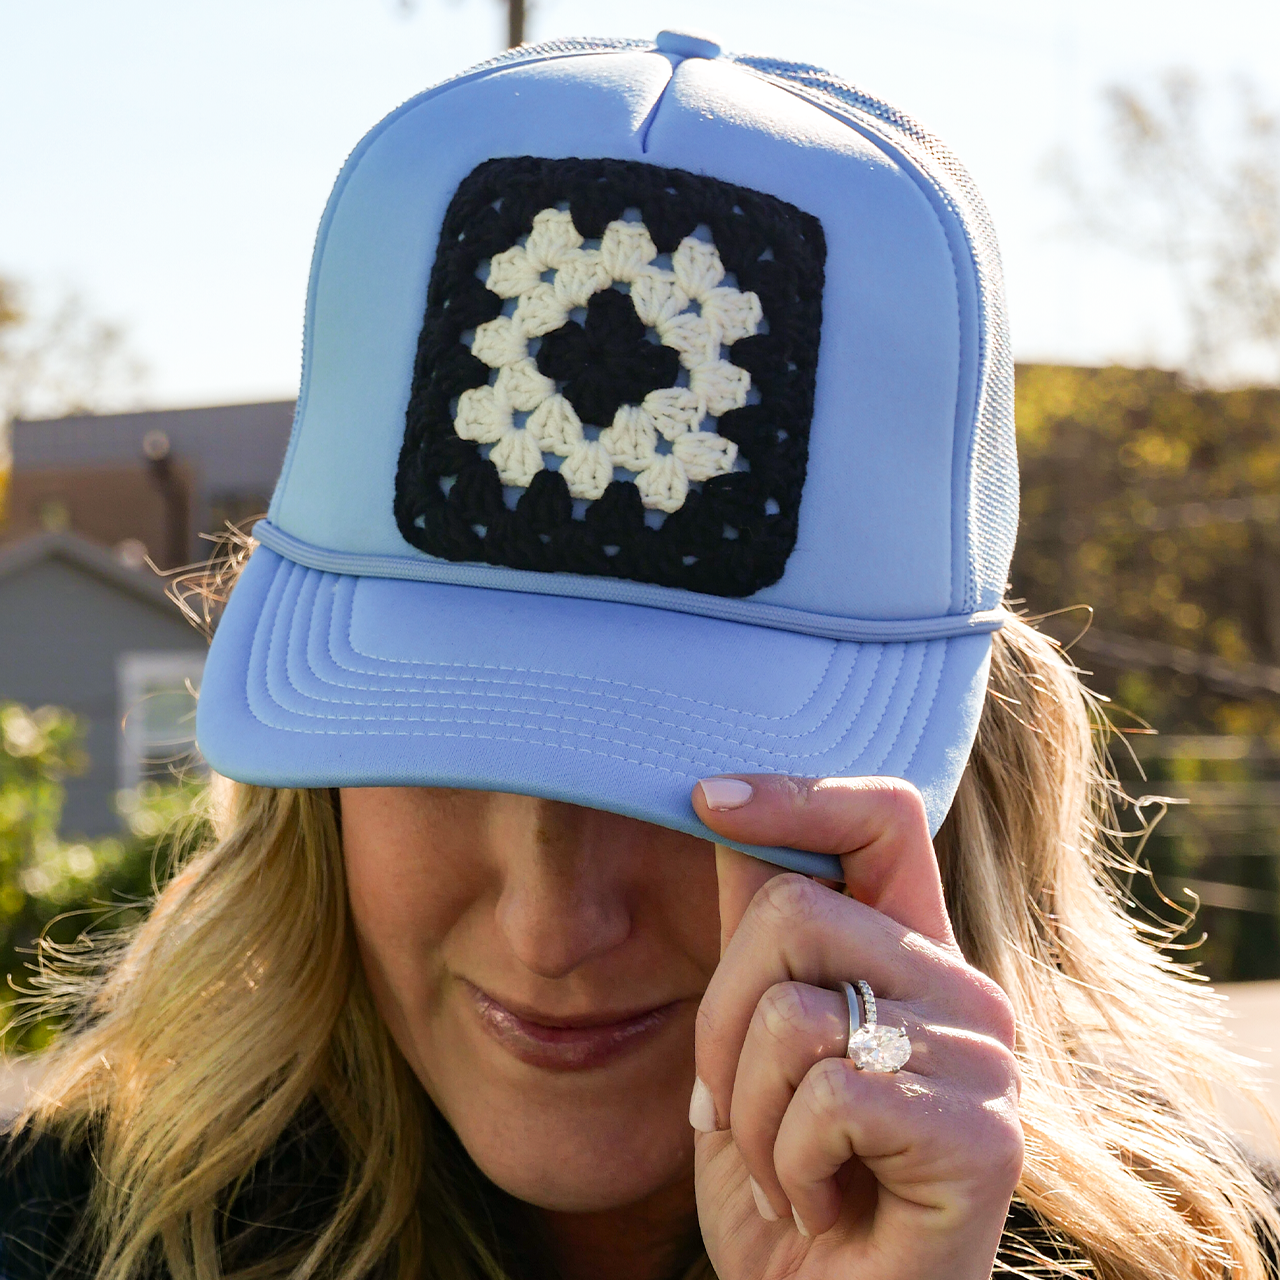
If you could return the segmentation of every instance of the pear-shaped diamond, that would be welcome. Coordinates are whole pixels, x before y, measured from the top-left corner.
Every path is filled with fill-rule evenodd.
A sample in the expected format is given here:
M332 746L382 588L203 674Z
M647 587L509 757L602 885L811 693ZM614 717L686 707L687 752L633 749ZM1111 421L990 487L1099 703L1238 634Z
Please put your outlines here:
M859 1069L880 1073L896 1072L906 1065L911 1055L912 1047L908 1036L900 1029L880 1024L860 1027L850 1039L847 1055Z

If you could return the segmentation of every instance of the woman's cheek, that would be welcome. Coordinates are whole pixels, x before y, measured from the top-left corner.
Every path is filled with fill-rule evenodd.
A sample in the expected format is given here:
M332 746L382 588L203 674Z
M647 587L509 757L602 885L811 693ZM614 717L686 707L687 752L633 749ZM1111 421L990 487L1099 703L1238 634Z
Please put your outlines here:
M425 797L376 788L344 799L344 836L351 912L365 972L376 1007L409 1065L479 1167L509 1194L548 1209L582 1212L629 1205L681 1180L691 1183L693 1144L686 1111L693 1080L693 1027L698 1001L719 951L714 864L709 847L638 824L610 826L602 851L625 876L619 891L638 902L635 925L614 952L596 956L561 980L537 980L520 964L499 923L497 908L522 832L510 827L511 798L494 798L483 822L467 823L460 803L447 815ZM584 999L630 1002L629 990L664 1000L679 997L669 1025L649 1043L599 1068L563 1071L537 1069L518 1061L486 1031L476 1013L472 985L562 1008Z
M445 812L441 797L425 788L361 788L342 791L342 826L348 899L360 958L374 1002L406 1059L421 1077L422 1050L428 1043L433 1004L440 1001L447 940L483 890L472 882L479 860L462 858L442 832L459 832L460 824Z

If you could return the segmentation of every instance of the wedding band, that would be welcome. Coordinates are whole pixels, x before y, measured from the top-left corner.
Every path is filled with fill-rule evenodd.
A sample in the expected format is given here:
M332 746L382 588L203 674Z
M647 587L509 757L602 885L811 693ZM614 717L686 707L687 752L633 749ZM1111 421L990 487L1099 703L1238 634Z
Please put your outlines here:
M842 981L840 986L845 996L849 1013L849 1029L846 1055L858 1069L873 1073L895 1073L905 1066L911 1057L912 1046L907 1034L900 1029L878 1023L875 997L868 983L858 979L854 984ZM857 1002L860 996L863 1016L859 1020Z
M861 1017L858 1005L858 996L853 985L847 981L842 981L838 984L843 991L846 999L848 1011L848 1023L846 1057L851 1059L853 1054L854 1038L861 1025Z

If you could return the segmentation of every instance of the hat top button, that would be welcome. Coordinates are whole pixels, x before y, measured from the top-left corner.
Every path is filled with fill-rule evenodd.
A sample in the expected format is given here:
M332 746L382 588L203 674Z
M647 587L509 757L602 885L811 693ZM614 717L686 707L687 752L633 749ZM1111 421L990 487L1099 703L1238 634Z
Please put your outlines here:
M721 45L707 36L688 31L664 30L659 32L655 40L656 48L662 52L688 58L714 59L721 54Z

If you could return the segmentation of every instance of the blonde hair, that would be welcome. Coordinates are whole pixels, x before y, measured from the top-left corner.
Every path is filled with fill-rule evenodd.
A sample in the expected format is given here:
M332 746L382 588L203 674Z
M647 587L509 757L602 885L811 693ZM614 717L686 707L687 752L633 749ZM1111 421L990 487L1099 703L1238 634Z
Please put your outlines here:
M238 1280L360 1280L380 1262L397 1277L502 1277L501 1244L466 1195L466 1173L373 1007L352 942L334 794L235 785L217 820L217 842L193 855L159 895L149 919L91 974L48 963L49 1001L79 1011L17 1130L92 1140L98 1171L91 1198L90 1229L103 1253L99 1280L136 1280L161 1255L176 1280L216 1280L227 1200L309 1105L322 1107L345 1155L345 1176L322 1234L288 1254L229 1273ZM1274 1205L1221 1118L1220 1091L1248 1091L1242 1062L1223 1048L1217 1004L1209 991L1163 959L1126 915L1114 884L1115 844L1108 839L1115 790L1101 771L1096 719L1075 672L1054 643L1015 618L995 638L991 678L977 739L952 809L936 841L952 918L965 955L1009 993L1018 1017L1027 1156L1019 1194L1068 1249L1065 1261L1031 1239L1012 1252L1054 1274L1079 1274L1082 1257L1108 1280L1266 1280L1265 1248L1280 1226Z

